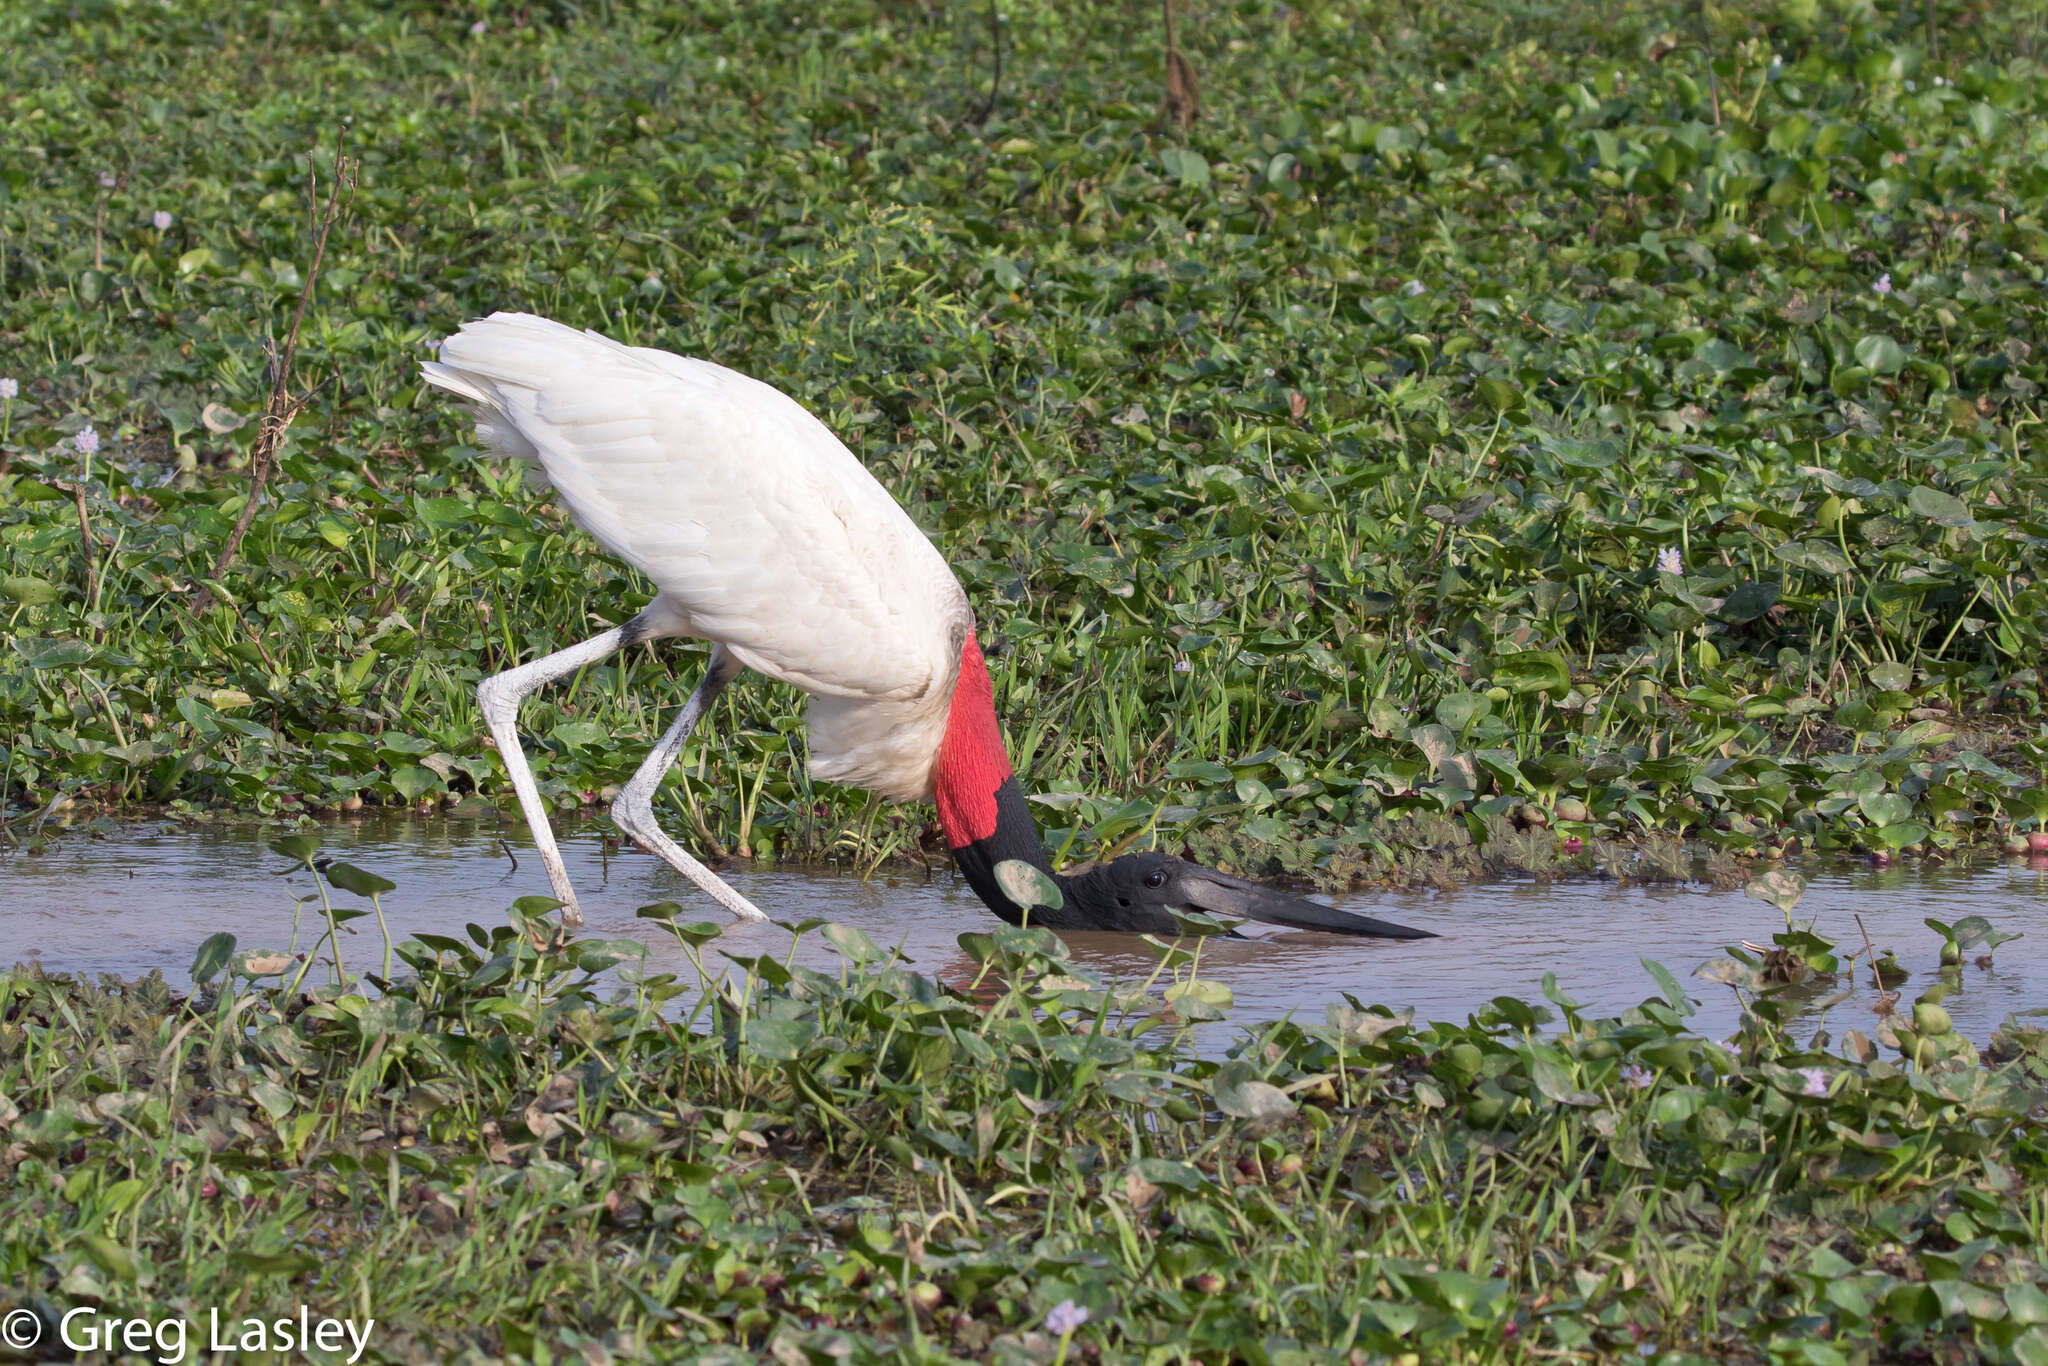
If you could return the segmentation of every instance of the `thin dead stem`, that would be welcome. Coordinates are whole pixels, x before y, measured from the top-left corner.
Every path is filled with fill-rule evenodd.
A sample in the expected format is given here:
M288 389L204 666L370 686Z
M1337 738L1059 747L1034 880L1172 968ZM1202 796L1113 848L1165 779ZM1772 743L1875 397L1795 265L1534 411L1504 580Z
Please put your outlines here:
M272 342L268 347L270 390L251 457L251 485L248 498L215 563L211 577L217 582L234 561L272 475L288 427L313 393L295 398L290 389L290 377L305 313L315 291L330 233L356 188L359 163L343 155L344 130L337 131L327 199L322 207L318 194L316 169L309 163L307 189L309 216L315 234L313 256L281 355ZM191 608L195 615L202 614L212 606L212 592L202 587Z

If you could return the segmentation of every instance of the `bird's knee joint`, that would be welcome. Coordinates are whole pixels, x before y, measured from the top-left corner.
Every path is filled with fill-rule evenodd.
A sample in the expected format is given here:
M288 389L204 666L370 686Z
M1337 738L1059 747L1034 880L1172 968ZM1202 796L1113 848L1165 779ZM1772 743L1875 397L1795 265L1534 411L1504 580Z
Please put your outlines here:
M477 698L480 710L487 723L494 727L510 720L516 715L517 695L504 684L503 675L496 675L480 681L477 690Z
M651 801L631 792L624 792L616 799L611 809L612 822L623 832L644 843L644 836L649 833L659 833L653 814Z

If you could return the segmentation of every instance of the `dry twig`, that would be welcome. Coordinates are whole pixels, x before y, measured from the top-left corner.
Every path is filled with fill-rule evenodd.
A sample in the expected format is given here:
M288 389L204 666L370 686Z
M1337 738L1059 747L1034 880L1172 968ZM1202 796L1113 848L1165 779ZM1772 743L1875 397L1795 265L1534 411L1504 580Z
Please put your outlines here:
M1182 54L1177 43L1173 12L1174 0L1162 0L1166 46L1165 67L1165 88L1160 117L1162 128L1169 120L1177 122L1183 132L1190 130L1199 114L1199 85L1191 66Z
M360 164L342 154L345 132L338 130L328 193L324 208L319 201L316 169L308 164L308 207L314 223L314 252L281 355L271 342L269 367L270 390L251 456L251 486L247 500L214 565L211 578L218 581L233 562L274 470L287 428L313 393L294 398L290 389L290 376L304 316L316 287L330 231L347 206L344 193L352 200ZM191 607L195 615L203 614L212 604L212 594L203 586Z

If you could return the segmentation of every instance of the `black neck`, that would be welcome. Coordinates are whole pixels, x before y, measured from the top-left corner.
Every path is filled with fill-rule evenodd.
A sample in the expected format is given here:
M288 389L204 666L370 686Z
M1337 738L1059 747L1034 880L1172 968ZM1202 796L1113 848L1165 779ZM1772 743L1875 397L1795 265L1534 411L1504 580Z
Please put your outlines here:
M995 793L998 820L991 835L953 850L956 865L975 892L998 917L1012 925L1024 923L1024 910L1005 895L995 879L995 866L1007 860L1021 860L1054 877L1035 822L1014 775L1005 778ZM1052 924L1042 909L1033 915L1033 924Z

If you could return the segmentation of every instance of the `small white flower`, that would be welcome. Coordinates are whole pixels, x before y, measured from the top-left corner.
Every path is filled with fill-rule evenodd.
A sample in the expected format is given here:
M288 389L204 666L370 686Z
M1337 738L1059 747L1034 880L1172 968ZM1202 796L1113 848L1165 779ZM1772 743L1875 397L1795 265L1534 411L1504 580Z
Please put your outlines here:
M1437 93L1442 93L1446 91L1447 87L1443 81L1438 80L1433 82L1433 91Z
M1045 1326L1049 1332L1064 1337L1072 1333L1090 1319L1090 1312L1087 1308L1077 1305L1071 1300L1063 1300L1048 1313L1045 1320Z
M1829 1077L1826 1069L1818 1066L1799 1068L1804 1081L1801 1094L1807 1097L1826 1097L1829 1092Z
M0 400L12 400L18 395L19 389L17 380L12 377L0 377Z
M1425 286L1417 279L1412 279L1402 286L1402 291L1411 297L1419 296L1425 292Z
M1904 88L1908 93L1912 93L1917 90L1917 86L1915 82L1909 79L1904 82Z
M1663 547L1657 554L1657 570L1662 573L1681 574L1683 570L1681 554L1677 547Z
M479 19L470 26L469 32L473 36L482 36L488 29L487 21Z
M101 441L95 429L89 424L80 429L72 438L73 445L79 454L89 456L97 452Z
M111 171L102 171L99 175L99 183L102 189L113 189L116 184L116 178Z
M1185 659L1177 659L1173 665L1173 671L1177 673L1186 673L1191 671L1191 665L1189 661Z
M1893 284L1889 272L1885 272L1875 281L1872 287L1873 291L1881 296L1887 296L1893 292Z
M152 214L152 226L159 231L164 231L171 227L173 220L172 216L168 211L158 210Z

